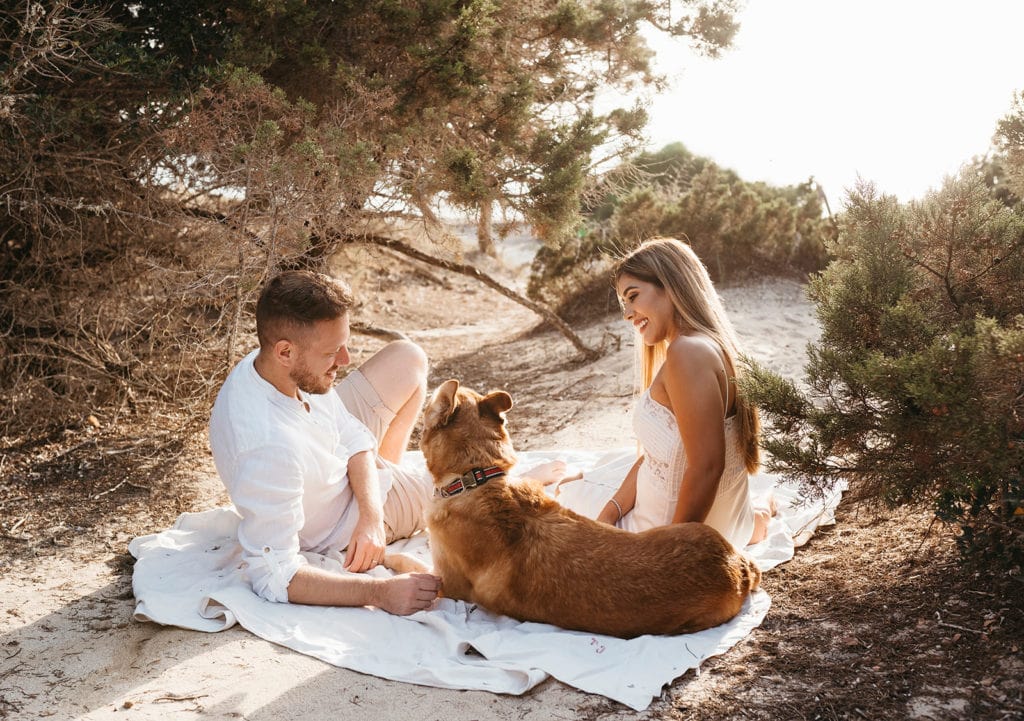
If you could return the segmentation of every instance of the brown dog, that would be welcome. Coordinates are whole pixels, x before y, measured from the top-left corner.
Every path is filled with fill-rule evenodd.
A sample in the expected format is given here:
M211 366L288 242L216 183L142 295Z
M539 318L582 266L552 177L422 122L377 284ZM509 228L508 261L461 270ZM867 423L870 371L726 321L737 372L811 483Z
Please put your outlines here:
M747 595L759 585L760 572L753 562L737 552L717 531L701 523L676 524L635 534L588 519L558 505L537 483L508 483L504 474L517 462L504 422L504 412L512 408L512 397L501 391L482 396L449 379L436 390L425 412L421 449L434 480L435 496L427 517L435 569L442 577L445 596L479 604L493 612L523 620L549 623L565 628L628 638L643 634L672 634L697 631L726 622L738 613Z

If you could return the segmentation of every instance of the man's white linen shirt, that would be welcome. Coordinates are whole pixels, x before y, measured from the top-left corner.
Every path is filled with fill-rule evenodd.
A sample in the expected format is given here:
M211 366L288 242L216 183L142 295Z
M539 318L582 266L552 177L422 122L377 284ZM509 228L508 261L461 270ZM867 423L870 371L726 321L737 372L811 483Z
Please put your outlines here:
M215 401L209 426L210 443L216 468L241 519L238 532L248 579L256 593L269 601L288 602L287 587L298 568L306 563L300 551L322 552L347 545L359 516L347 473L348 460L360 451L376 451L376 441L369 429L349 412L333 389L325 394L303 394L303 400L286 396L258 374L253 363L259 351L252 351L230 372ZM386 496L391 484L390 473L379 472L382 497Z

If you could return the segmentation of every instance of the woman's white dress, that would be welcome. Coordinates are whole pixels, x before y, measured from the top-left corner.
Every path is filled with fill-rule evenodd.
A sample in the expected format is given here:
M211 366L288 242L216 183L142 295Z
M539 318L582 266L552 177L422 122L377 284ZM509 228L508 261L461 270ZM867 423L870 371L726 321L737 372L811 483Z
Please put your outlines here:
M638 469L635 507L626 513L618 525L627 530L636 532L671 523L686 465L686 454L674 415L670 410L653 399L648 388L638 399L633 414L633 428L645 458ZM739 424L735 417L724 419L726 448L725 467L712 508L704 522L717 530L737 548L743 548L750 540L754 525L748 481L739 434ZM595 517L618 488L635 458L620 458L615 461L591 470L582 480L563 484L559 491L558 499L560 503L584 515Z

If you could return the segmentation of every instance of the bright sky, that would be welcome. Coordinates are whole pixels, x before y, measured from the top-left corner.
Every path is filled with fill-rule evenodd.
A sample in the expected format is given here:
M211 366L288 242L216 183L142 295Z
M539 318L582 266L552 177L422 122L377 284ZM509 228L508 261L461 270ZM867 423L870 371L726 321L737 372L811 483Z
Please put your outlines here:
M987 152L998 120L1010 110L1014 90L1024 90L1024 3L1019 0L747 0L733 48L717 60L693 57L681 44L654 40L660 69L669 75L673 88L653 99L649 129L652 150L675 140L750 179L782 184L803 183L811 174L823 186L835 212L859 176L904 201L922 196L971 158Z

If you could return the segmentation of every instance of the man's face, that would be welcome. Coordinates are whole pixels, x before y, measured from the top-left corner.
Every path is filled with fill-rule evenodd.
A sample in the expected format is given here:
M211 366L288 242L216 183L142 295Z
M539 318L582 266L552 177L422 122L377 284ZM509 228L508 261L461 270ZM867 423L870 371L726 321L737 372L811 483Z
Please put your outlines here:
M348 313L336 319L319 321L294 344L296 351L295 361L289 376L302 392L313 394L325 394L333 387L339 368L349 364L350 359L347 347L350 335Z

